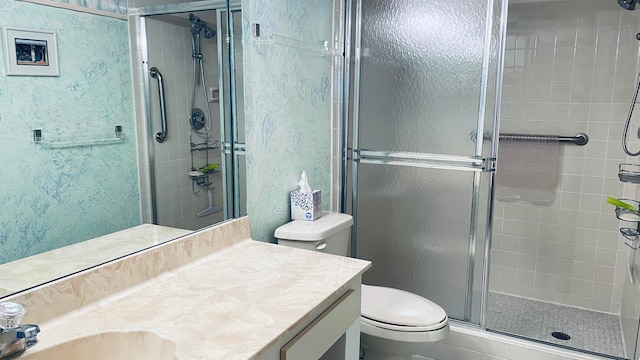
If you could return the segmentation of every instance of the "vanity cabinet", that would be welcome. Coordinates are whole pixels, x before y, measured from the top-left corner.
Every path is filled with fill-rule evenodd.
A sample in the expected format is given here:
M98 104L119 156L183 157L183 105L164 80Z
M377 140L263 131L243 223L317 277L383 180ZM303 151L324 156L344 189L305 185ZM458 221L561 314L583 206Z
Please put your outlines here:
M322 303L306 320L299 323L286 333L263 353L256 358L260 360L329 360L358 359L359 349L359 334L360 330L359 319L361 308L361 278L353 279L344 291Z
M300 360L357 360L359 356L361 276L370 266L369 261L325 254L250 240L248 217L227 222L202 231L73 275L14 296L6 300L24 303L29 309L24 321L40 325L39 344L28 351L31 357L47 359L47 351L60 345L84 338L100 339L102 334L149 332L175 345L175 358L182 360L220 359L231 360ZM127 275L126 281L108 281L123 274ZM190 257L202 253L205 249L210 249L208 256ZM74 347L67 358L71 358L78 350ZM102 288L95 284L110 284Z

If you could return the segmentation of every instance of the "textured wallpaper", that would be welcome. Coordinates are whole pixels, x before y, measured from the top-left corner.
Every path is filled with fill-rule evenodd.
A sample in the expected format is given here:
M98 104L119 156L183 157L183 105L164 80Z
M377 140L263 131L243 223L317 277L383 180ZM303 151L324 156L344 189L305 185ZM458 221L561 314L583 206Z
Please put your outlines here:
M278 45L255 44L251 42L251 23L260 23L264 34L271 32L279 35L315 43L331 38L332 1L323 0L244 0L242 4L243 12L243 30L245 62L245 108L246 114L248 213L251 218L252 238L264 241L273 241L273 232L280 225L290 220L289 192L296 189L301 172L306 170L312 188L322 191L323 208L328 209L330 204L331 120L331 58L320 56L312 52Z
M0 25L55 31L57 35L60 71L60 77L6 76L2 55L0 62L0 191L0 263L41 252L140 224L138 179L133 114L128 34L126 21L16 1L1 0ZM114 134L114 125L122 125L127 137L123 144L47 150L32 142L32 129L42 129L44 140L66 137L85 139L92 136Z

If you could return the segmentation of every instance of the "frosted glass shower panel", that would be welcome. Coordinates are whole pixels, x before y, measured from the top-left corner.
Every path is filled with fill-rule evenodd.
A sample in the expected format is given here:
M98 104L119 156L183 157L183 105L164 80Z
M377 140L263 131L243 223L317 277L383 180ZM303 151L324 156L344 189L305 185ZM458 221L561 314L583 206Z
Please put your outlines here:
M481 92L487 88L482 76L485 59L484 43L487 21L487 1L454 2L446 0L416 1L396 0L362 1L363 10L361 38L360 131L360 149L392 149L404 151L464 155L475 155L475 141L469 136L477 131L479 122L484 123L481 99Z
M373 261L373 267L364 274L363 283L388 286L405 290L421 295L441 305L451 318L464 319L469 264L469 249L474 172L442 170L412 167L360 164L358 174L357 257Z

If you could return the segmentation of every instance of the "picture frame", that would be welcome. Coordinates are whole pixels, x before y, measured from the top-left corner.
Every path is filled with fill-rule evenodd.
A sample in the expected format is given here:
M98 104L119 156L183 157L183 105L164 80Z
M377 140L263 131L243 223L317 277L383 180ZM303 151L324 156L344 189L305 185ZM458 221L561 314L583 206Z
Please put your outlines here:
M57 50L56 33L48 31L23 29L10 27L2 27L2 36L4 59L6 75L15 76L59 76L58 55Z

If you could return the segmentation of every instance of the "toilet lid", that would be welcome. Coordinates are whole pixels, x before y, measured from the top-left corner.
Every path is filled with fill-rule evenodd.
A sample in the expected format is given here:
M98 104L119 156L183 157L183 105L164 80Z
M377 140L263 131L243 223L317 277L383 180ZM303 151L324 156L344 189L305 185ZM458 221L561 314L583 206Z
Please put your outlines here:
M391 288L367 285L363 284L362 289L361 312L364 317L380 322L403 326L409 326L422 327L435 325L443 322L447 317L446 312L438 305L427 299L412 293L405 291Z

